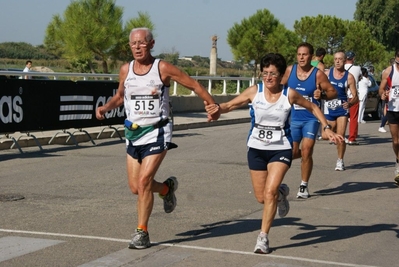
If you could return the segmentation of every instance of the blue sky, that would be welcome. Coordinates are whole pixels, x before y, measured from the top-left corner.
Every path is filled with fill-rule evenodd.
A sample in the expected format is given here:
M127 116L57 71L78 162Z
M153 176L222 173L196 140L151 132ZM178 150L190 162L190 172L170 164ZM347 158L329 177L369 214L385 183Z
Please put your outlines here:
M124 8L124 21L130 18L137 17L138 12L147 12L155 25L154 33L156 42L153 52L154 55L166 52L179 52L180 56L191 56L196 55L209 57L212 44L211 37L216 34L219 38L217 43L218 57L224 60L233 60L232 54L226 40L228 30L236 23L240 23L242 19L252 16L257 10L266 8L282 23L289 29L293 29L294 22L304 16L331 15L347 20L353 20L357 0L334 1L302 0L246 0L242 1L226 0L160 0L156 1L144 0L116 0L116 4ZM57 14L62 15L69 4L70 0L1 0L0 19L0 42L26 42L35 45L43 44L46 28L53 16Z

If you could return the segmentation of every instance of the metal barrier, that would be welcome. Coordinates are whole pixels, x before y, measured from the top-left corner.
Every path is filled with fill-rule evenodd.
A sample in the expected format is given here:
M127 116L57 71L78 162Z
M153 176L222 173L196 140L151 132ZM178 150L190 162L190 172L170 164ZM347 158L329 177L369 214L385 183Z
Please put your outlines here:
M87 80L92 79L97 80L101 78L106 78L106 80L118 80L118 74L101 74L79 73L68 73L56 72L52 73L36 72L29 72L29 76L31 76L34 78L45 78L54 80L58 80L60 78L70 78L66 80L71 80L71 78L78 78L74 80ZM198 81L207 81L208 85L207 89L210 94L212 94L212 81L223 81L223 90L222 95L227 95L227 81L237 81L237 85L235 94L239 94L241 86L243 81L248 81L250 87L258 80L253 77L235 77L213 76L190 76L194 79ZM27 73L20 71L0 71L0 76L12 76L16 78L22 77ZM177 95L177 82L174 81L173 84L172 95L175 96ZM194 95L194 92L190 93Z

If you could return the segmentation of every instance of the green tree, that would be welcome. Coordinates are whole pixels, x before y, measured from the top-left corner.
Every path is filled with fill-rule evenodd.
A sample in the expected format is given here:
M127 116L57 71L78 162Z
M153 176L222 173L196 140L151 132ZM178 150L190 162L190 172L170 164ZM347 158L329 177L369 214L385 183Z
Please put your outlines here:
M157 56L157 57L166 61L174 65L177 65L179 57L179 53L175 52L176 53L172 53L164 52L166 53L162 53Z
M293 33L287 30L266 8L262 10L258 10L255 14L248 18L243 19L240 24L236 23L228 30L227 41L231 48L233 54L236 60L246 63L254 62L254 75L256 78L257 67L262 57L269 52L277 52L282 54L285 56L291 56L295 54L295 48L298 42L298 40Z
M50 49L59 52L64 57L71 61L88 62L92 72L96 72L92 63L95 58L100 60L102 64L103 73L108 73L108 63L107 61L111 54L113 48L117 42L118 38L122 33L122 19L123 9L115 5L115 1L109 0L85 0L81 1L72 1L64 13L64 19L59 16L55 16L46 31L45 44Z
M30 44L23 42L5 42L0 44L0 58L19 59L55 59L56 57L46 51L43 46L34 46Z
M369 62L378 62L384 58L381 58L381 54L385 51L385 47L374 38L369 29L364 22L360 21L351 21L347 23L346 35L342 44L342 49L348 51L346 50L351 50L355 51L357 64L363 65Z
M345 21L334 16L324 15L319 15L315 17L311 17L307 16L303 17L298 21L295 21L294 25L294 29L295 33L299 35L300 39L305 42L311 43L315 48L322 47L326 49L331 55L338 50L341 49L345 34L346 34L346 23Z
M366 26L371 30L371 34L376 38L376 40L384 45L390 50L396 50L399 46L399 1L395 0L359 0L356 4L356 10L354 15L354 19L365 22Z
M116 6L114 0L76 0L71 2L65 11L62 18L60 15L55 15L46 30L46 34L44 43L47 49L56 55L61 56L67 59L74 65L85 66L87 65L91 72L96 72L95 67L94 60L100 60L103 73L109 73L109 63L115 64L116 60L126 60L131 58L131 53L128 45L128 41L130 30L134 27L146 27L153 28L148 15L144 13L140 13L138 18L129 20L124 28L122 22L123 8Z
M315 17L310 17L308 16L302 17L300 21L295 21L294 27L295 31L303 41L311 43L315 48L322 47L326 49L330 55L331 55L340 50L346 51L351 50L355 52L357 64L362 65L372 62L378 62L382 60L381 53L385 50L384 46L377 41L373 36L370 30L363 21L355 21L343 20L333 16L325 16L319 15ZM326 66L332 66L333 62L333 57L327 57L324 59Z

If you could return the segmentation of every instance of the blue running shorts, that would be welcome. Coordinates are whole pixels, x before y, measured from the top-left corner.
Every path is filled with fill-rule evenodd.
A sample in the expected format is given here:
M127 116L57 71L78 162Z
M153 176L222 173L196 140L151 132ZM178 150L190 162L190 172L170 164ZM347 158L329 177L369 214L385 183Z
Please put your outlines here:
M291 121L290 123L291 135L294 143L295 142L301 142L302 139L306 137L310 139L315 140L320 126L320 122L316 120L312 120L308 121Z
M345 109L341 107L334 110L328 109L329 114L324 114L324 115L328 121L336 121L338 117L340 117L344 116L348 117L348 110Z

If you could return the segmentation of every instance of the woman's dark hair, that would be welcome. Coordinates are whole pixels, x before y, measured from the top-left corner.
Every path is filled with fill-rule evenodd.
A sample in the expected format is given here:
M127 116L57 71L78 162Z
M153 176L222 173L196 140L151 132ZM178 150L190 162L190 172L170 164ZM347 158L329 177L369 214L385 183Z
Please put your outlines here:
M322 48L317 48L316 51L315 55L318 57L323 56L327 55L326 54L326 49Z
M368 77L368 73L367 69L362 67L361 70L361 72L364 77Z
M285 59L281 54L277 53L267 53L261 60L260 65L260 69L262 72L265 67L269 67L270 65L274 65L277 69L279 71L280 75L284 75L285 71L287 67L287 64Z

